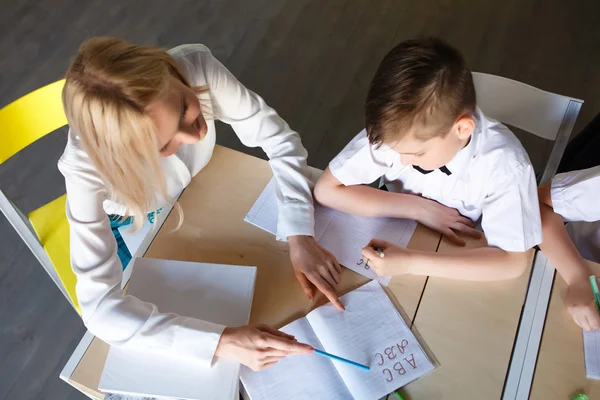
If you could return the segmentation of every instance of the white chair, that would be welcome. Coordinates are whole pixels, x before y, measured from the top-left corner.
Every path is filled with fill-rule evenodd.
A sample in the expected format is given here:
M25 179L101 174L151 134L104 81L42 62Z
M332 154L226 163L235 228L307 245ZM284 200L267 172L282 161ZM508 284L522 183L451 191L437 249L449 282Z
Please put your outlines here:
M477 103L485 115L501 122L515 127L537 136L554 142L551 153L543 172L540 183L549 182L555 174L571 134L583 101L578 99L568 97L548 92L514 80L484 73L474 72L473 78L477 95Z
M555 175L583 102L584 101L544 91L517 81L488 74L474 72L473 77L477 95L477 103L486 116L540 137L555 142L541 177L540 183L548 183ZM504 400L524 400L528 398L534 371L555 271L542 254L537 252L531 274L529 284L502 398Z

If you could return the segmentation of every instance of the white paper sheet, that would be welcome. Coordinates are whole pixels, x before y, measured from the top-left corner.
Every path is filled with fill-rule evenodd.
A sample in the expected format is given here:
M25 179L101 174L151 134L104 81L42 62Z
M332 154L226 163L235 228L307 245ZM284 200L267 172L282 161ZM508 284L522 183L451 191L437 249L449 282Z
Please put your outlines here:
M584 353L586 372L586 377L593 379L600 379L600 330L593 331L583 331Z
M371 370L367 371L338 361L333 361L317 355L296 356L283 360L267 370L256 373L242 367L241 380L251 400L284 399L298 400L343 399L376 400L431 371L434 367L410 330L377 281L371 282L339 298L347 309L342 312L327 304L314 310L306 316L286 326L281 330L296 336L298 340L308 343L317 348L362 364L370 366Z
M127 293L148 302L155 304L160 312L169 312L231 326L248 324L256 274L256 268L225 265L146 259L135 259L131 281ZM212 368L187 360L146 352L127 350L111 346L99 386L100 390L108 392L141 395L162 398L201 399L230 399L237 395L239 364L229 360L219 359Z
M377 399L431 371L434 367L402 318L381 287L375 280L339 298L347 309L342 312L327 304L313 311L306 317L326 350L331 353L371 367L371 371L365 371L344 363L333 361L334 365L348 388L354 399L361 400Z
M254 372L242 365L240 378L251 400L264 400L279 399L292 400L311 399L346 400L352 397L329 359L316 355L289 356L268 369L258 372ZM306 318L301 318L285 326L281 330L296 337L299 342L308 343L317 348L323 348Z
M391 277L379 277L362 262L361 250L373 238L383 239L403 247L407 246L417 225L416 221L411 220L388 218L373 218L351 215L337 211L315 204L315 238L321 245L335 256L340 264L354 271L371 279L375 279L385 286L389 284ZM277 230L277 216L278 210L273 178L265 188L246 216L246 221L262 229L274 234Z

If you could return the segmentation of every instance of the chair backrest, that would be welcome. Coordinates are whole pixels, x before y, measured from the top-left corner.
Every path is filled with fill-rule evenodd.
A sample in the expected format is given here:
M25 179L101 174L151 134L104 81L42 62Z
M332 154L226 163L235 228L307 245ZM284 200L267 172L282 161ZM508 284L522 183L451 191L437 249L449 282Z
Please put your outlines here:
M34 91L9 104L0 110L0 164L24 148L28 146L42 137L67 124L67 120L63 110L61 98L62 89L65 83L64 79L50 84Z
M535 135L555 142L550 156L541 178L541 184L550 181L556 172L557 168L570 136L583 101L545 91L517 81L489 74L474 72L473 77L477 95L477 104L487 116Z

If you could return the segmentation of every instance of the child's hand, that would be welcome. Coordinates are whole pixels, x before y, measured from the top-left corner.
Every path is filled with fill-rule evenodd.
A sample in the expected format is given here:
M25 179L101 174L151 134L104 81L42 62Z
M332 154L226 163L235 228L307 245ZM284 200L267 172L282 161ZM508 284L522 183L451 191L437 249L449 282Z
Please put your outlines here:
M585 278L580 278L573 281L568 287L565 302L568 311L576 324L586 331L600 329L600 315L596 306L589 279Z
M464 246L466 242L457 236L456 232L461 232L476 239L481 238L482 233L474 228L474 223L470 219L463 216L455 209L450 208L432 200L424 199L423 206L421 213L416 218L418 222L436 231L441 233L454 243L460 246Z
M386 241L376 239L372 239L368 245L362 249L362 253L363 259L378 276L402 275L409 273L410 259L412 255L411 251L395 245ZM375 249L382 250L379 254Z
M319 245L312 236L292 236L288 239L290 248L290 258L293 265L295 275L307 297L312 301L315 287L326 296L337 309L344 310L344 308L335 292L336 287L341 281L341 267L333 255Z

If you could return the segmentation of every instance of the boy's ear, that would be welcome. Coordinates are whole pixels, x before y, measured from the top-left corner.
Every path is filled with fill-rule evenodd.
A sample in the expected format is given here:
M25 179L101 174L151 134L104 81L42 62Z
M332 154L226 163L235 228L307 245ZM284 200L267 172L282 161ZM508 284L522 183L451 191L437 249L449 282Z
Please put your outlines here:
M455 131L459 139L463 140L470 138L475 128L475 123L474 119L470 116L463 116L458 119L455 123Z

